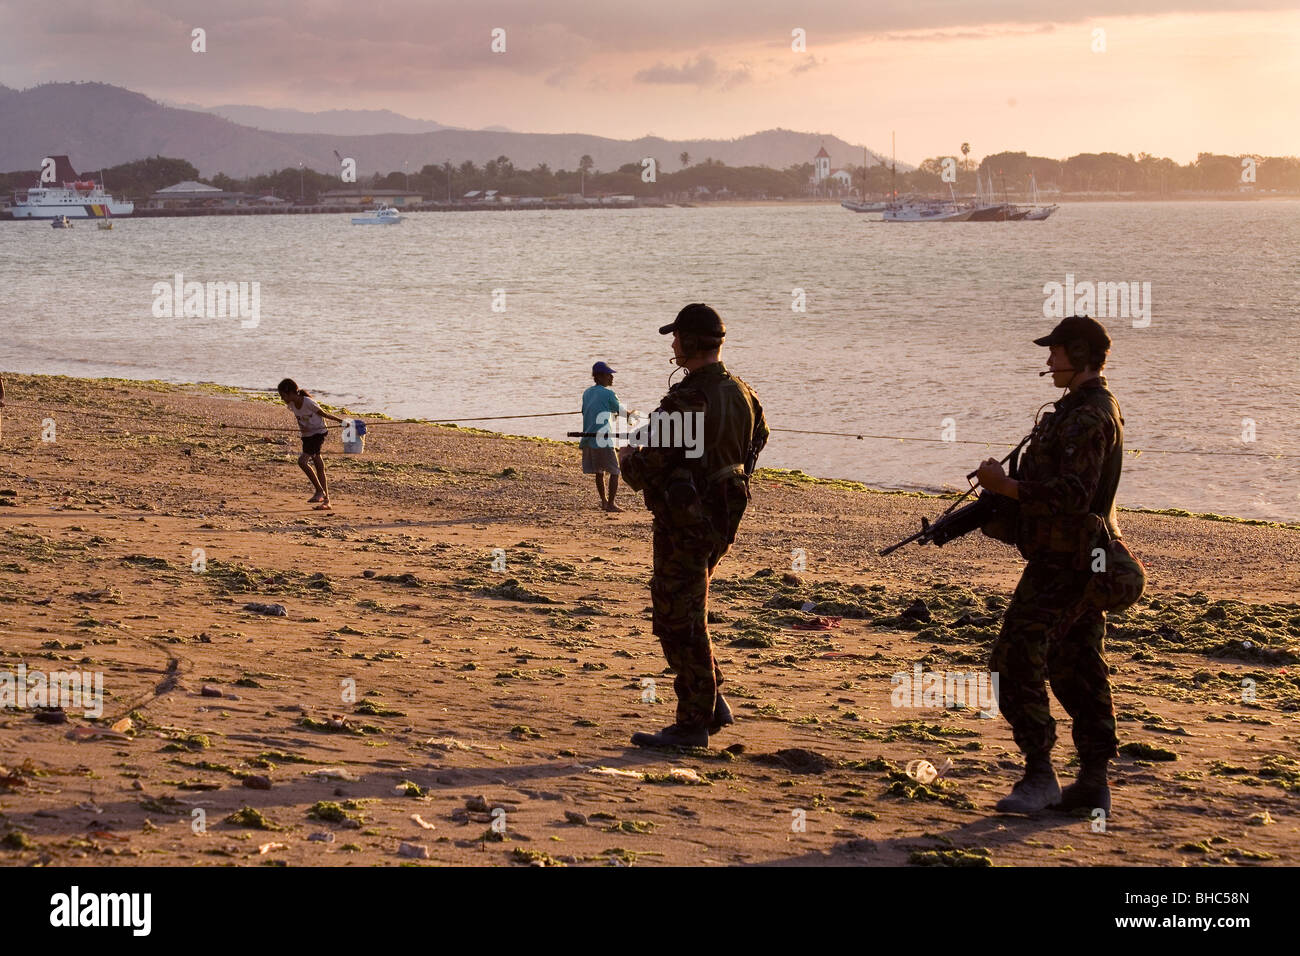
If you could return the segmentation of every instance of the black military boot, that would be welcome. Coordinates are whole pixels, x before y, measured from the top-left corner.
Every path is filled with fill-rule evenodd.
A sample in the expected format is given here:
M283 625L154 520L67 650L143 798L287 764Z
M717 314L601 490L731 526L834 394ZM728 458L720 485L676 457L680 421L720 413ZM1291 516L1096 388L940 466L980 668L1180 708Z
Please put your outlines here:
M1055 804L1061 798L1061 789L1051 764L1050 754L1027 757L1024 777L1014 785L1011 793L995 805L996 811L1006 813L1034 813Z
M723 694L719 691L716 696L712 722L707 732L711 735L720 732L724 727L734 724L734 717L727 701Z
M631 739L632 744L643 747L678 748L708 747L708 730L702 727L696 728L673 724L656 733L639 732L634 734Z
M1082 762L1080 771L1075 781L1063 790L1059 801L1052 806L1054 810L1070 811L1080 808L1091 810L1101 808L1108 816L1111 811L1111 797L1107 779L1108 760L1091 760Z

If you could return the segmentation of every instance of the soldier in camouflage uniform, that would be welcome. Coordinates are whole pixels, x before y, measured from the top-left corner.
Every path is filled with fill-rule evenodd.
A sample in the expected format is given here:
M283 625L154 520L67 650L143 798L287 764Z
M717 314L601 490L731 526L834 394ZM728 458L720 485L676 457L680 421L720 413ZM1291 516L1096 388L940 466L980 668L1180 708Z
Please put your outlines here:
M1108 668L1103 656L1105 612L1135 604L1146 582L1142 568L1121 541L1114 503L1123 459L1123 420L1118 403L1100 374L1111 342L1104 328L1092 318L1071 316L1034 344L1051 348L1047 364L1055 385L1069 391L1036 426L1015 479L1006 476L996 459L985 460L977 474L982 487L1019 501L1015 543L1028 562L1008 608L990 659L990 671L999 675L999 705L1027 762L1024 777L997 805L998 811L1029 813L1051 806L1065 810L1081 807L1111 809L1106 767L1117 751L1116 728ZM1057 737L1044 678L1073 720L1073 737L1082 769L1075 783L1062 793L1049 757Z
M669 665L675 672L676 722L658 733L635 733L631 742L641 746L707 746L709 735L733 722L707 628L707 591L714 568L733 542L749 499L748 478L769 433L757 395L742 381L731 374L717 358L726 329L714 309L699 303L686 306L660 334L673 333L674 360L689 373L669 391L643 431L671 417L697 415L696 447L624 447L619 464L627 485L644 493L645 503L653 515L653 633L658 637Z

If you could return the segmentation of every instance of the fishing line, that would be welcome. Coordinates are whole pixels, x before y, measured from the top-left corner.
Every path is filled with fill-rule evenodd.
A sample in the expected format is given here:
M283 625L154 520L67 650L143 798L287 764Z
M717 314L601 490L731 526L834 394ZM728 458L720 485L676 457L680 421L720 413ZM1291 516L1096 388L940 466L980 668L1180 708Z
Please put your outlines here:
M773 426L770 431L796 434L915 443L930 443L1013 447L1018 443L1005 440L965 440L924 437L803 429ZM436 420L412 418L405 419L366 421L367 430L390 425L453 425L463 422L498 421L581 415L578 411L563 412L483 416ZM1207 456L1263 459L1272 460L1300 460L1300 454L1279 453L1275 454L1189 449L1127 448L1125 453L1136 457L1147 454ZM60 409L72 414L101 418L139 417L136 413L110 413L90 411L62 405L34 405L23 403L6 402L2 408L25 408L37 410ZM300 433L298 428L290 426L262 426L219 423L215 426L222 431L283 432ZM326 428L333 430L341 429L341 425L327 423ZM207 423L191 422L196 425Z

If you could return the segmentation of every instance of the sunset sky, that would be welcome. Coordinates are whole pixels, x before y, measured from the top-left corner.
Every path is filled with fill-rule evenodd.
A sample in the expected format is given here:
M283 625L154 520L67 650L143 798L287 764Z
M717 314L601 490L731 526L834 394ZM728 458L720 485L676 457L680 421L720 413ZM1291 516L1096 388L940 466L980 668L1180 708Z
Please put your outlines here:
M897 130L899 159L915 163L971 142L973 158L1008 148L1059 158L1081 152L1149 152L1187 162L1200 151L1300 155L1300 13L1296 2L1188 0L969 0L801 0L657 0L645 3L585 0L373 0L220 0L0 0L0 83L17 89L48 81L93 80L124 86L164 101L319 109L382 108L471 129L494 124L525 132L583 132L619 138L642 136L731 138L774 127L828 133L888 153L891 130ZM206 30L207 53L191 53L191 29ZM506 53L490 52L492 28L506 29ZM791 50L794 29L806 30L807 52ZM1104 52L1094 52L1097 29L1104 30Z

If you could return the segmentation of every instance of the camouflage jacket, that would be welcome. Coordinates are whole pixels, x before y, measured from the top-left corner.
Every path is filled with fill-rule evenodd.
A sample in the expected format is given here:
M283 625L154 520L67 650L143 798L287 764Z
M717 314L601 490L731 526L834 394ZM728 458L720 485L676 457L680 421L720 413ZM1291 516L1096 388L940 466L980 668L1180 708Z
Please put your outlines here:
M1085 383L1055 403L1055 411L1042 416L1019 464L1019 515L1016 543L1026 560L1048 560L1082 566L1092 548L1107 537L1119 538L1115 501L1123 460L1123 420L1119 405L1101 377Z
M761 450L769 435L761 404L751 388L717 361L689 373L669 390L647 424L637 429L643 446L636 449L622 464L622 477L630 487L644 493L647 507L658 516L663 510L669 485L684 474L689 474L699 495L707 501L711 487L725 479L743 476L747 460ZM652 447L644 443L651 439L657 416L680 416L680 420L695 413L702 413L702 427L695 429L694 438L701 455L691 458L680 442L673 442L677 447ZM666 438L667 427L659 427L660 439Z

